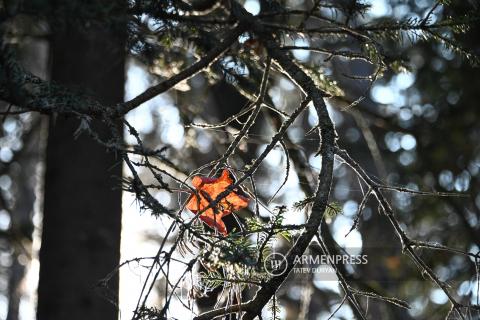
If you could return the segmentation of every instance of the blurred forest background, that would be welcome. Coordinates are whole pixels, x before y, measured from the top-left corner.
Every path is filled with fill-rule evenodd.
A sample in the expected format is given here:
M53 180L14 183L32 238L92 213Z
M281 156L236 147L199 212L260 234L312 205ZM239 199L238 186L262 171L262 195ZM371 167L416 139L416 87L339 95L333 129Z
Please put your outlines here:
M473 255L423 249L418 251L428 265L449 288L459 302L466 305L479 303L480 231L480 128L479 120L480 75L475 54L480 54L479 4L475 1L393 0L337 1L287 0L239 0L245 9L256 16L280 7L311 12L339 21L351 18L362 23L385 23L369 33L383 45L385 68L380 69L365 59L348 59L330 53L343 51L359 52L376 60L373 52L346 36L332 35L316 38L293 32L283 38L284 45L321 47L326 51L290 50L293 58L307 70L321 88L332 95L326 104L339 136L339 142L367 171L383 184L415 190L463 193L464 197L438 197L391 191L386 192L400 222L412 239L441 244ZM86 132L85 125L94 129L100 139L108 134L102 123L86 118L57 114L53 108L47 114L24 112L6 99L0 99L1 116L0 141L0 319L118 319L131 319L151 263L139 259L120 267L120 282L114 268L123 260L154 256L168 231L168 216L152 216L123 184L131 175L119 157ZM174 75L204 55L221 37L221 25L172 18L178 1L36 1L0 0L1 37L11 43L22 66L34 75L111 105L132 99L152 85ZM245 33L234 46L210 66L210 71L199 73L126 114L125 119L136 129L144 147L162 151L156 164L183 181L192 171L220 157L243 124L234 120L222 128L201 128L191 123L221 123L243 110L258 89L263 72L256 67L266 60L262 46ZM367 189L346 165L336 160L330 201L339 212L328 215L322 227L330 247L368 255L370 263L343 271L356 288L408 301L409 310L368 297L367 319L441 319L451 310L443 291L421 276L414 263L402 253L402 246L372 196L366 203L357 228L348 234ZM314 107L309 107L289 129L283 145L272 150L255 174L258 197L266 206L248 208L266 222L276 206L287 205L286 224L304 223L305 215L291 206L312 194L320 165L317 136L308 131L318 123ZM341 305L333 319L359 318L350 305L342 302L343 294L338 282L302 274L289 277L276 296L278 319L326 319ZM231 164L239 168L259 156L280 124L281 116L265 107L259 115L245 140L241 142ZM288 78L272 70L265 101L288 115L302 102L302 94ZM421 28L413 29L428 15L428 25L454 17L466 21L456 30L440 30L424 42ZM198 311L213 309L222 286L202 296L186 285L186 300L193 300ZM153 190L154 197L167 209L178 210L182 197L164 190ZM148 302L160 309L165 305L166 277L161 275ZM316 27L320 20L291 16L272 23ZM190 315L178 297L173 297L169 318L190 319ZM229 18L217 6L205 15L209 19ZM139 141L124 127L125 144L132 146ZM138 173L147 181L153 181L147 168L138 167ZM466 313L466 319L480 319L479 310ZM276 250L286 250L287 241L278 241ZM403 23L405 28L388 28L390 22ZM272 309L264 308L264 317L272 317ZM7 76L0 69L0 86ZM289 170L285 185L276 193ZM122 130L121 122L111 124ZM58 101L59 108L68 102ZM317 252L313 245L308 252Z

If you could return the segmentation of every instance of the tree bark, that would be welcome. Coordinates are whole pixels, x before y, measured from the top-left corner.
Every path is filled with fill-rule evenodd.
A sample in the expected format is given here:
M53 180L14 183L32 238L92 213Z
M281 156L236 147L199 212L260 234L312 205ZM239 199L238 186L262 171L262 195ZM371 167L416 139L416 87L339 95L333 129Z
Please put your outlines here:
M106 276L120 262L121 198L120 178L122 174L121 159L113 153L109 153L85 132L75 139L74 134L80 124L78 120L60 117L50 117L46 157L44 209L42 241L40 253L40 271L37 318L41 320L88 319L117 320L118 276L111 279L107 287L98 285L100 279ZM52 64L51 77L54 82L72 87L85 88L103 104L110 105L123 101L124 92L125 38L125 24L108 22L79 23L64 17L65 23L60 26L53 22L51 60ZM102 136L107 136L107 128L100 122L90 121L91 128ZM99 7L106 5L105 1L100 1Z

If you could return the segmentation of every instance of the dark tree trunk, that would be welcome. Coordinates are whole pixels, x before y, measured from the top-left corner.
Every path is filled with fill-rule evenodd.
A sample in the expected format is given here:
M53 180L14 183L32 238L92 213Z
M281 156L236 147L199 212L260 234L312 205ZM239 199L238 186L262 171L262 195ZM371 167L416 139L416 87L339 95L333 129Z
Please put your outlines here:
M50 117L46 157L45 192L42 243L40 253L40 276L38 292L38 308L37 315L39 320L81 319L118 320L117 307L111 302L116 302L118 295L118 277L114 277L108 284L109 290L98 286L99 280L107 275L119 263L121 222L121 190L119 180L122 173L121 160L113 153L107 153L105 149L85 133L74 139L74 133L80 126L79 120ZM112 105L123 100L124 90L125 28L114 23L86 23L70 22L64 16L66 23L57 28L54 22L51 56L52 62L51 77L53 81L63 85L88 89L102 104ZM98 122L91 122L91 127L102 136L106 136L105 126Z

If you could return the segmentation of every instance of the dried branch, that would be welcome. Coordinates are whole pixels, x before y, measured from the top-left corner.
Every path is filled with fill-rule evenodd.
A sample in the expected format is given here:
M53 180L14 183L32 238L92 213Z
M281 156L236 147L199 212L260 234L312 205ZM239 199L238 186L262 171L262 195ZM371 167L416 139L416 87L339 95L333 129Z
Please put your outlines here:
M382 210L394 229L402 245L403 250L415 263L422 272L430 278L432 282L436 284L445 294L450 302L454 311L458 314L461 319L466 319L461 309L465 307L456 301L445 283L441 281L433 271L414 250L414 241L410 239L402 228L400 223L395 216L394 212L389 203L381 191L381 189L363 169L356 161L351 158L347 151L336 147L335 152L345 163L349 165L356 174L371 188L372 192L376 197Z

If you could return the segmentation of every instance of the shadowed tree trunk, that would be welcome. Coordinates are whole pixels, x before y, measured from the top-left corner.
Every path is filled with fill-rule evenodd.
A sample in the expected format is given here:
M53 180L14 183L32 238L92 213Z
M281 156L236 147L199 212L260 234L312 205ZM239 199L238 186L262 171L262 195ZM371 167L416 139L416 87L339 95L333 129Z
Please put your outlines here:
M112 302L118 301L118 277L114 277L108 284L108 290L97 286L98 281L111 271L119 262L121 221L121 190L119 180L122 173L121 159L113 153L107 153L104 148L84 132L76 140L73 133L79 128L80 122L72 118L50 117L46 157L46 167L43 230L40 254L40 273L37 316L39 320L72 319L106 320L119 318L117 308ZM52 64L51 75L52 80L63 85L85 88L102 103L110 105L123 101L124 89L125 29L121 22L83 23L71 22L65 14L63 25L53 23L51 59ZM105 135L105 126L99 122L93 121L89 123L96 132ZM89 9L97 8L99 15L104 1L99 4L91 5ZM59 6L69 7L72 3L63 3Z

